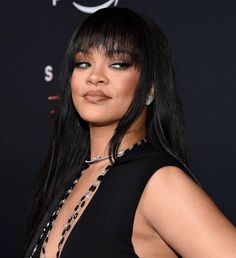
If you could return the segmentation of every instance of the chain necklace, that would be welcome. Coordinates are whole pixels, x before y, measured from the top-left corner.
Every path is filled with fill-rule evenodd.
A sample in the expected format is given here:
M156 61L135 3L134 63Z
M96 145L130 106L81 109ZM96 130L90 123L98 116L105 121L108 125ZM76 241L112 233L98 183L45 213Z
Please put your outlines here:
M109 170L111 166L112 165L108 165L100 174L95 181L83 195L75 207L71 215L67 221L61 234L57 248L56 258L59 258L61 253L62 247L62 245L64 242L66 234L69 232L73 223L77 217L80 211L84 206L87 201L91 199L96 189L97 189L101 182L103 178ZM43 230L36 245L35 246L30 257L30 258L34 258L33 257L35 253L38 248L40 242L44 236L46 231L47 231L41 250L43 255L43 258L46 258L46 246L48 242L51 231L56 219L59 212L66 201L66 200L78 181L78 179L75 179L69 188L66 192L63 199L61 200L56 208L52 214L49 220ZM131 146L127 149L121 152L119 157L123 156L126 152L127 151L132 149L136 146L138 146L146 142L146 138L144 138L137 143ZM81 175L86 171L82 170Z
M88 200L90 200L92 196L94 191L96 190L102 179L102 178L106 173L109 169L110 165L108 165L101 173L96 180L90 187L88 191L84 193L84 194L80 199L80 200L75 207L72 213L64 227L64 230L63 230L59 240L56 256L57 258L60 257L60 256L62 245L65 239L65 235L67 234L71 227L74 221L77 217L80 211ZM52 227L49 229L43 244L42 249L43 258L46 258L46 249L45 249L48 242L49 236L51 232L52 228ZM65 203L66 199L63 199L62 206L58 209L57 214L63 205ZM55 218L52 223L53 225L55 222ZM78 180L77 179L74 185L76 184ZM69 193L73 190L71 189Z
M105 160L111 157L113 157L113 155L103 156L103 157L99 155L96 156L90 160L85 160L85 163L90 164L92 164L100 161ZM117 157L121 157L124 153L126 151L122 150L117 153Z

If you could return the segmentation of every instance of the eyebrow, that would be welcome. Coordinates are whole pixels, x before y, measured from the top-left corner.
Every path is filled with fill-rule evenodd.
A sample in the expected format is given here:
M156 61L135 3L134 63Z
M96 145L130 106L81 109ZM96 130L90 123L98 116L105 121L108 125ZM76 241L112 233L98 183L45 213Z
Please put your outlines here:
M75 55L75 57L77 57L81 55L83 56L88 55L90 54L87 52L78 51Z

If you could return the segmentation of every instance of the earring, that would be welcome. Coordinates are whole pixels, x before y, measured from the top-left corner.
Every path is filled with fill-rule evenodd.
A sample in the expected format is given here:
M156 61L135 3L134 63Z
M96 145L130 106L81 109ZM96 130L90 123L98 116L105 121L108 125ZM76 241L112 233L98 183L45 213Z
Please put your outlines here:
M152 95L148 95L145 101L145 102L147 106L151 104L154 98Z

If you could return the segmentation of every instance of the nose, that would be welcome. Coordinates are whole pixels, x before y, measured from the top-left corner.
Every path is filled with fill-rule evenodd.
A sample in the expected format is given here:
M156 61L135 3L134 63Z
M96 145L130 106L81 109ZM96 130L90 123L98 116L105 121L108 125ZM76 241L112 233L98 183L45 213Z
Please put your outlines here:
M91 70L91 71L87 78L87 83L90 84L97 86L98 85L106 85L108 83L108 79L105 73L103 68L101 67L93 67Z

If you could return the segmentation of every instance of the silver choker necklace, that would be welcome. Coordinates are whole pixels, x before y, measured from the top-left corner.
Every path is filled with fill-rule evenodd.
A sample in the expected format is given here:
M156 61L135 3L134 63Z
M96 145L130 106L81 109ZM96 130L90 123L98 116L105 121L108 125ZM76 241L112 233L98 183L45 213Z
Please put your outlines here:
M90 160L85 160L85 163L90 164L92 164L100 161L105 160L111 157L113 157L113 155L103 156L103 157L99 155L94 157ZM121 157L124 153L123 149L122 151L121 151L117 153L117 157Z
M98 155L94 157L90 160L85 160L85 163L88 164L93 164L103 160L110 159L108 158L113 157L113 155L103 156ZM117 157L119 157L123 156L123 155L125 152L125 150L122 150L117 153ZM137 144L141 143L140 144L143 142L146 142L146 138L145 137ZM131 149L134 147L132 146L131 146L127 149Z

